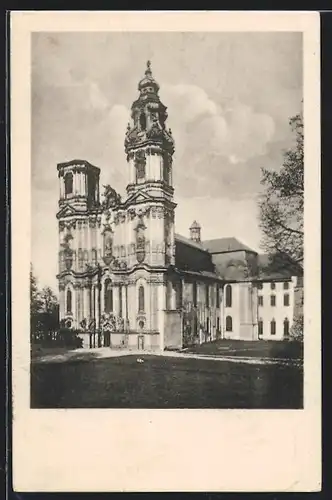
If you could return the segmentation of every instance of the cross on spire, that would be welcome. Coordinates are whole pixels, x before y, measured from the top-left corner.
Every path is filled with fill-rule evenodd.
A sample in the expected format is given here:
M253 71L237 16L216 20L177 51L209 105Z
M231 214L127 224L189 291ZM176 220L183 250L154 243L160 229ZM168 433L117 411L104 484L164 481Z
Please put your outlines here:
M152 75L151 66L151 62L149 59L146 64L147 68L145 72L145 73L147 76L151 76Z

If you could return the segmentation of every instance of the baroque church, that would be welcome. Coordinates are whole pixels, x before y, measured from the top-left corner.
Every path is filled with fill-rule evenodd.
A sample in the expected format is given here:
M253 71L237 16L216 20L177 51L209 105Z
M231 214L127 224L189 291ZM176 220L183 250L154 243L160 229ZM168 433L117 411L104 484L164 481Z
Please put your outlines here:
M123 197L108 185L100 196L100 169L84 160L74 160L57 165L60 190L58 218L59 238L59 272L60 322L67 328L77 329L85 347L107 346L147 350L179 349L194 344L224 338L255 340L260 338L280 340L289 336L294 317L300 306L302 290L301 270L283 267L272 272L267 270L265 258L233 237L203 241L200 226L195 220L188 231L188 238L175 233L176 207L173 182L173 157L175 145L171 130L167 125L167 107L161 102L158 84L152 74L149 61L145 73L138 85L139 94L131 107L131 119L125 134L124 146L128 167L128 183Z

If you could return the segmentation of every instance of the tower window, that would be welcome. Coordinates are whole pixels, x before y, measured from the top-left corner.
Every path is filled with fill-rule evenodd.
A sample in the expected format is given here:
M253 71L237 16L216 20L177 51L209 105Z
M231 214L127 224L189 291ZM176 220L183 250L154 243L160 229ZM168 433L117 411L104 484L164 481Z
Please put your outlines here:
M232 325L232 318L231 316L227 316L226 319L226 330L227 332L231 332L233 330Z
M92 261L93 265L96 265L97 263L97 251L96 249L92 249L91 253L92 257Z
M139 117L140 122L140 126L141 130L146 130L146 116L144 112L143 111L140 115L140 119Z
M67 314L71 314L72 310L72 293L70 289L67 290L66 303L66 308Z
M89 202L90 204L94 204L96 199L96 183L97 185L96 179L91 173L88 177L88 196Z
M113 310L113 292L111 280L106 280L105 282L104 301L104 308L106 313L111 313Z
M140 161L138 162L137 163L136 170L137 176L137 180L144 179L145 177L145 163L144 161Z
M273 319L270 324L270 333L271 335L275 335L276 333L276 321Z
M138 290L138 310L139 312L143 312L145 307L145 294L144 287L141 285Z
M73 174L71 173L67 173L65 176L64 180L65 184L65 195L68 195L73 193Z
M226 289L225 292L226 296L225 305L227 307L232 307L232 289L231 285L226 285Z

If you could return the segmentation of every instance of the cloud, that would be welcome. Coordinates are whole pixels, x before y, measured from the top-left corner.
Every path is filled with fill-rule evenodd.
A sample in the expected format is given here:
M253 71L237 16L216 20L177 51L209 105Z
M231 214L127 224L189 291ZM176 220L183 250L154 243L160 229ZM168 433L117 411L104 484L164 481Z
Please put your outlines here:
M234 236L254 250L259 250L260 233L257 222L258 211L256 200L252 198L248 199L234 200L226 197L217 199L206 196L200 196L196 197L187 197L178 199L179 204L175 215L176 232L188 237L189 235L189 228L194 219L200 223L202 229L201 232L202 240L224 237Z
M260 188L260 167L265 166L277 169L282 161L282 150L289 144L288 118L298 112L302 94L302 65L301 38L300 34L196 33L34 33L32 37L32 194L35 201L33 223L33 260L43 283L54 282L57 258L57 222L55 217L58 195L56 163L74 158L85 159L101 168L101 184L109 183L123 194L128 180L128 167L124 150L124 140L131 104L137 96L137 82L144 72L146 59L151 59L153 72L161 87L160 98L168 108L168 125L172 130L175 141L174 178L177 230L186 234L192 218L198 218L203 226L203 237L236 236L245 243L257 247L259 235L255 210L255 197Z
M177 116L176 131L182 139L186 128L190 130L190 137L186 137L191 150L194 144L196 150L202 147L212 153L224 156L232 163L243 162L254 156L265 154L267 144L272 140L275 129L274 122L271 116L256 112L249 106L240 102L231 104L228 109L224 109L210 98L203 89L193 85L168 85L163 88L163 97L169 108L170 122Z
M94 109L101 110L105 110L108 108L109 104L107 99L101 90L96 82L90 82L88 85L89 102Z
M232 185L237 185L236 191L241 191L241 185L246 193L251 183L246 182L248 171L244 177L242 168L238 166L266 154L270 143L274 140L275 130L275 124L273 119L269 114L257 112L250 106L238 100L230 101L227 105L221 106L210 97L204 89L197 86L184 84L162 86L161 97L168 107L169 119L169 125L172 129L176 144L176 160L173 168L180 170L174 174L183 194L187 193L198 194L203 187L209 195L220 195ZM259 170L259 166L254 174L255 179Z

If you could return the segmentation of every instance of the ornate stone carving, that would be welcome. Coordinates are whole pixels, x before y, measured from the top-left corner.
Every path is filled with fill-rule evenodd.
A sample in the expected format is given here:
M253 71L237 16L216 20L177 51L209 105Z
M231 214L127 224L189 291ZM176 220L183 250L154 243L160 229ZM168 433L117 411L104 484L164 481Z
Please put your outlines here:
M124 213L120 213L119 216L119 222L121 223L125 223L126 221L126 214Z
M107 223L106 225L104 225L103 235L104 239L104 252L103 259L105 264L108 265L111 263L113 256L113 232L111 228Z
M121 196L108 184L109 185L104 185L104 193L103 195L104 199L102 203L102 208L105 210L115 207L121 203Z
M136 256L138 263L142 263L145 259L146 252L145 245L145 231L146 227L141 219L136 228Z

